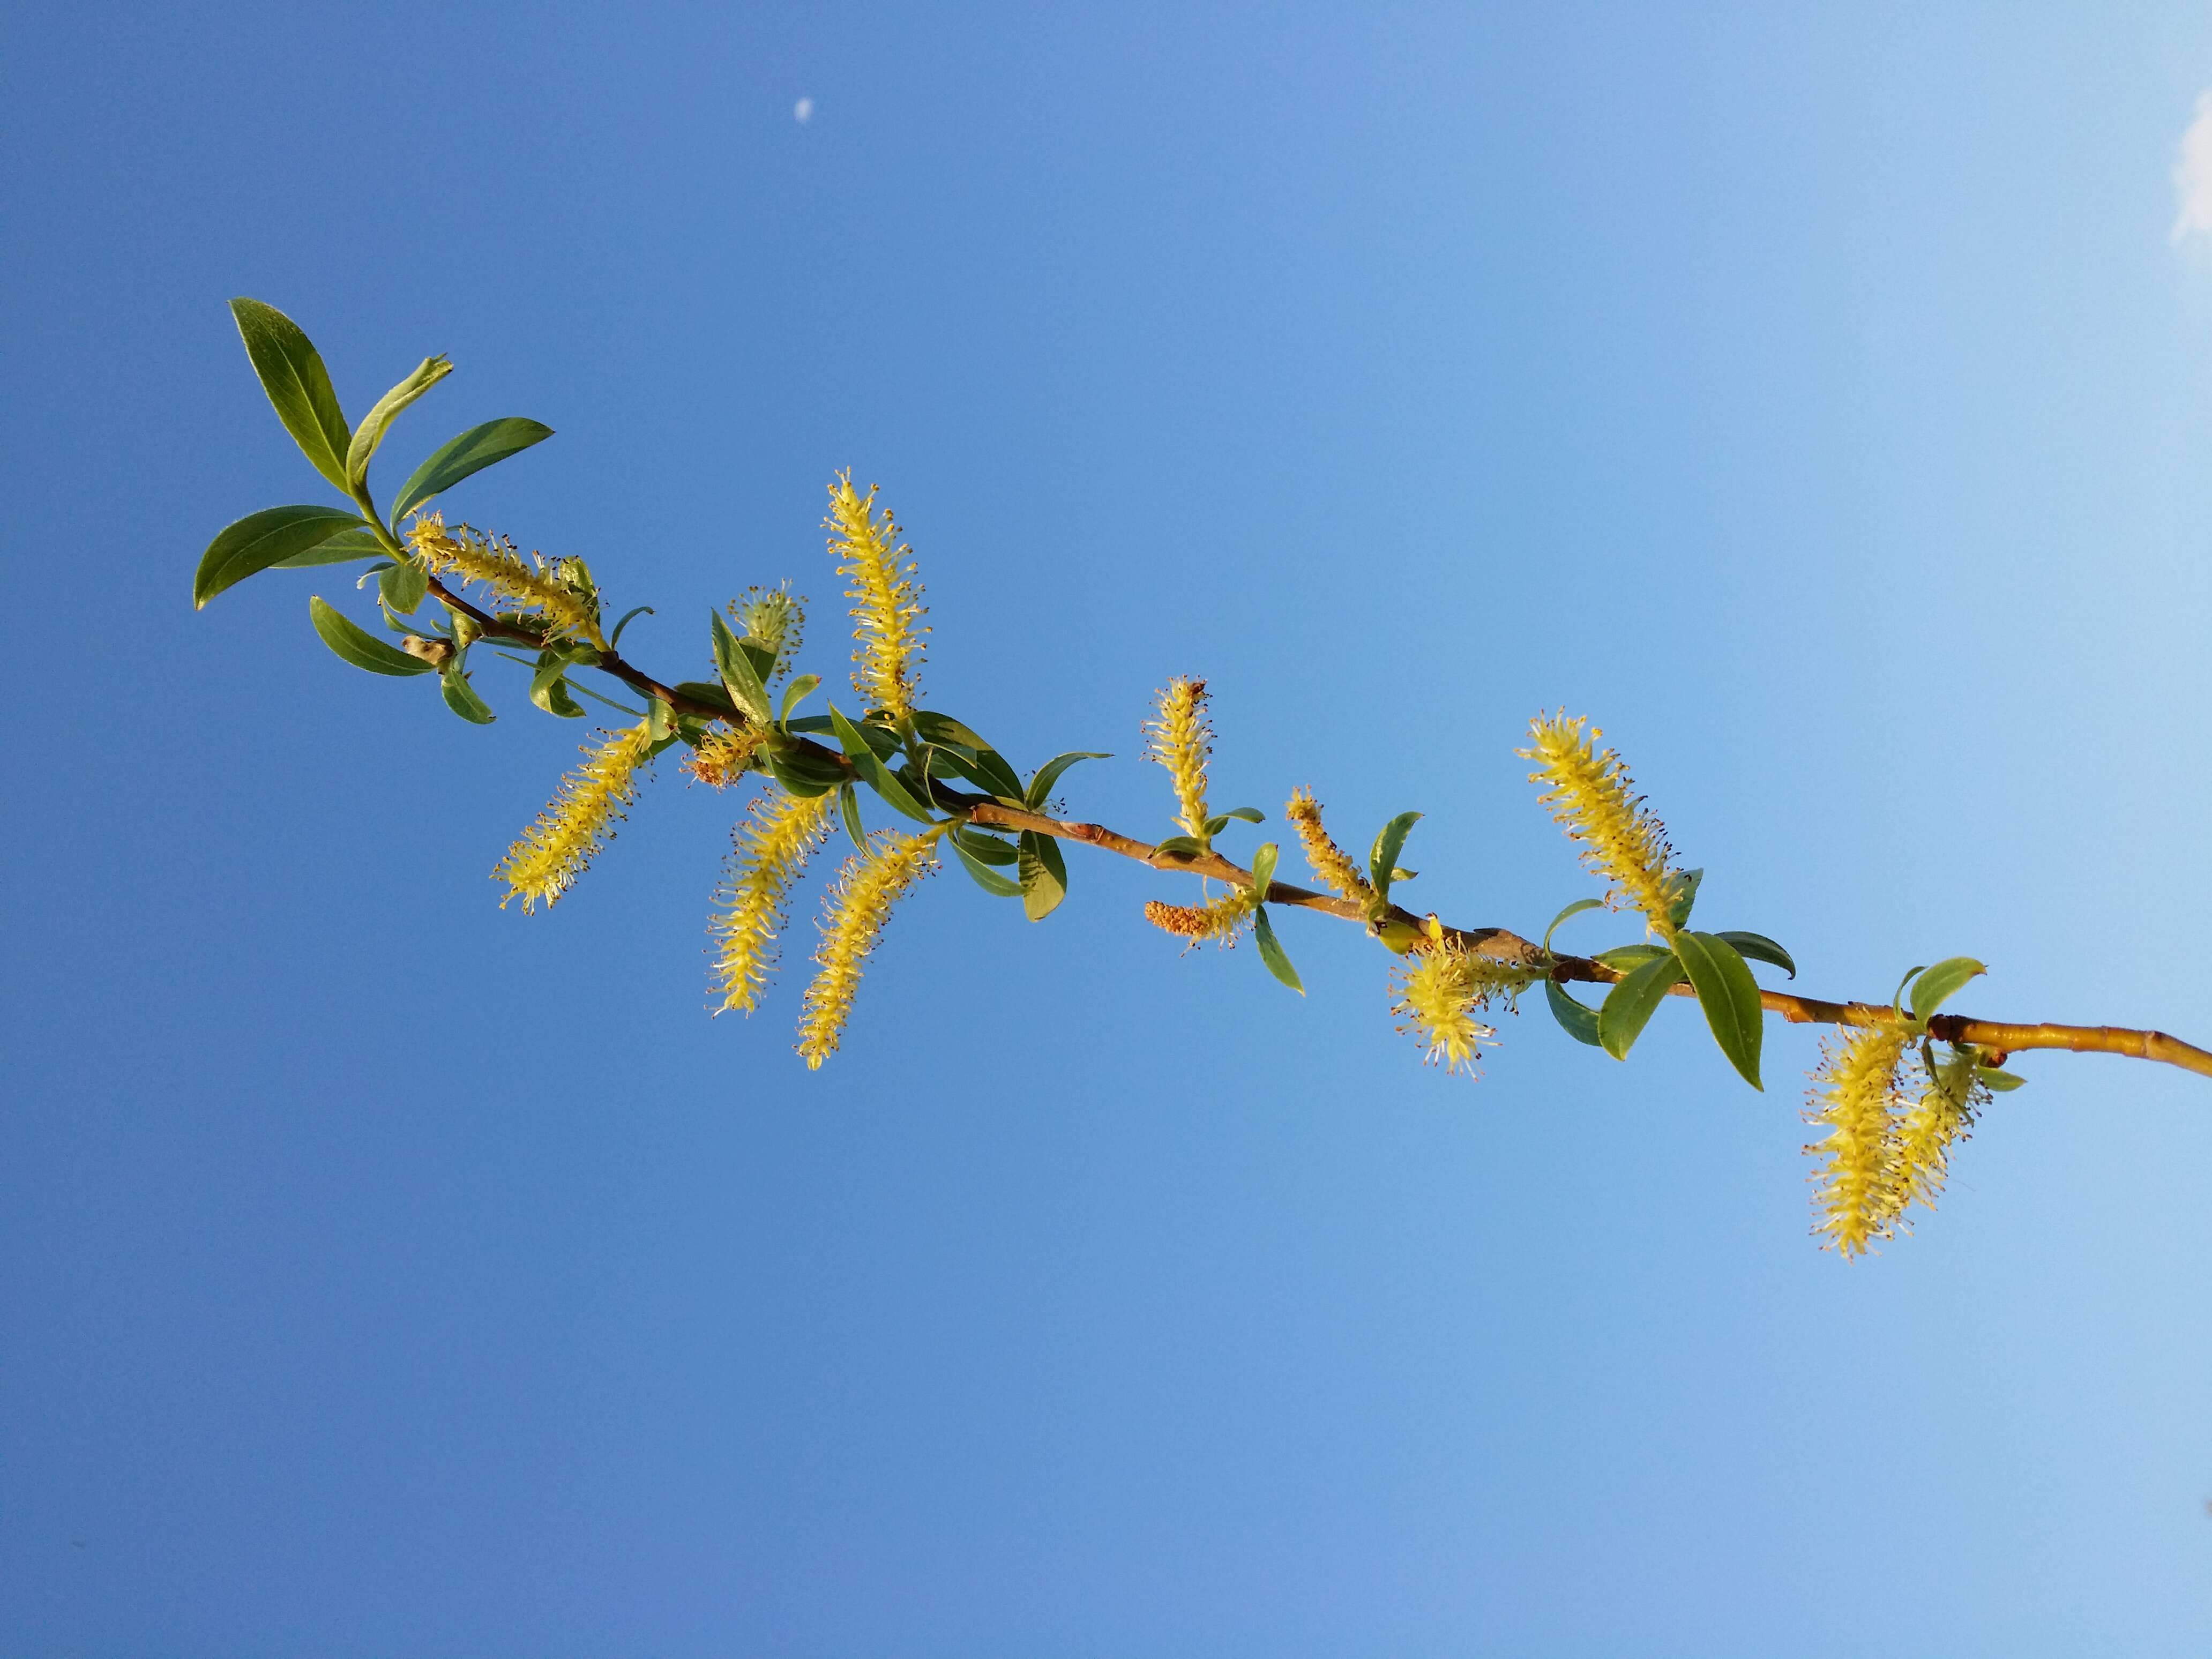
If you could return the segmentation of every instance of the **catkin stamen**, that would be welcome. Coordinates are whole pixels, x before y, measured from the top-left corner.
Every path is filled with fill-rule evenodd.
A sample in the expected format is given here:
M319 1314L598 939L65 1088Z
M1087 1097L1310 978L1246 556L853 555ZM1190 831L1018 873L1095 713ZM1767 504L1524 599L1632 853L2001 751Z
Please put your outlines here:
M1158 928L1186 939L1191 945L1214 939L1226 948L1232 947L1260 905L1256 890L1241 886L1202 905L1185 906L1150 900L1144 907L1145 918Z
M1310 867L1319 878L1352 902L1364 905L1373 901L1373 888L1349 855L1333 841L1323 825L1321 805L1307 788L1299 787L1286 805L1285 813L1294 827Z
M830 545L840 574L848 580L855 643L853 688L871 709L880 709L902 720L914 712L927 629L919 622L926 611L910 550L898 542L899 528L887 508L877 514L873 485L865 497L854 489L848 473L841 474L830 489L830 514L823 526L834 532Z
M805 995L798 1051L812 1070L838 1048L866 963L874 949L892 908L932 866L937 855L933 839L890 830L870 840L865 851L848 858L830 897L815 958L817 972Z
M1608 883L1607 904L1625 897L1644 914L1651 930L1670 940L1675 929L1668 915L1674 897L1672 854L1662 823L1646 807L1626 766L1612 750L1598 750L1594 741L1603 733L1563 714L1537 717L1531 724L1532 747L1516 752L1540 765L1529 780L1546 786L1540 801L1571 838L1583 844L1583 860L1586 867Z
M1823 1044L1822 1060L1814 1077L1807 1121L1830 1133L1805 1149L1823 1165L1815 1175L1815 1232L1845 1256L1864 1254L1876 1239L1887 1237L1903 1203L1893 1136L1895 1115L1902 1105L1897 1073L1912 1034L1900 1022L1843 1031Z
M1204 843L1207 842L1207 758L1211 754L1213 734L1206 712L1207 693L1205 680L1179 676L1158 695L1158 719L1143 726L1149 756L1170 773L1178 808L1177 823L1185 834Z
M734 851L708 929L714 945L713 977L720 1001L716 1012L734 1009L750 1013L764 995L784 921L787 898L811 856L830 835L836 796L804 797L777 791L755 800L746 820L733 832Z
M551 906L588 866L600 848L613 838L613 824L636 793L635 773L651 741L649 725L643 725L608 734L604 744L584 747L585 764L565 775L555 799L514 845L493 874L508 886L501 907L519 896L527 914L539 902Z
M411 522L406 532L409 545L433 574L458 575L463 581L477 583L525 611L542 614L549 624L549 635L564 635L605 649L595 605L562 580L560 572L533 553L526 562L508 538L489 536L464 523L447 528L440 513L426 511Z

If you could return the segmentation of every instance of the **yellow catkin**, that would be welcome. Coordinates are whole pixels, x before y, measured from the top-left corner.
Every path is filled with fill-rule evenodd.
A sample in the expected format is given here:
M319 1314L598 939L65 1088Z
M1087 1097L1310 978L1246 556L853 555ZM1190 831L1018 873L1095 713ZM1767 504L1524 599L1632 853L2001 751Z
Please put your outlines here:
M1232 946L1258 908L1259 897L1255 889L1239 887L1205 904L1197 906L1174 905L1152 900L1144 906L1144 915L1153 926L1194 944L1210 939L1218 940L1225 948Z
M804 797L775 791L754 801L747 819L733 832L734 852L709 925L714 988L720 999L716 1012L734 1009L750 1013L764 994L784 920L787 896L810 858L830 835L836 795Z
M751 762L767 735L763 728L751 725L738 729L719 725L712 727L681 763L684 770L698 781L720 789L736 782L749 773Z
M515 843L493 875L509 888L501 906L519 896L527 914L540 902L550 907L588 866L599 850L613 835L612 825L636 793L635 773L651 741L649 726L644 725L606 734L605 743L584 747L585 764L567 775L555 799Z
M1536 978L1535 974L1493 961L1446 941L1437 941L1393 964L1394 1012L1407 1022L1398 1028L1426 1044L1430 1063L1443 1063L1449 1073L1474 1073L1480 1044L1496 1042L1496 1029L1474 1017L1497 995L1511 1000Z
M1158 695L1158 719L1143 726L1148 755L1170 772L1178 806L1177 822L1184 833L1203 842L1207 842L1206 767L1213 735L1206 713L1207 694L1205 680L1178 677Z
M837 1049L865 965L894 906L933 864L937 854L934 839L890 830L871 839L866 851L847 859L829 900L816 954L817 974L805 995L798 1051L812 1070Z
M899 529L888 509L876 513L874 487L863 497L844 473L830 487L830 514L823 526L834 532L829 546L848 582L855 641L854 688L871 709L881 709L901 720L911 714L915 706L918 672L925 650L921 591L908 548L897 542Z
M559 573L533 553L526 562L509 538L486 535L463 523L448 529L438 512L419 514L405 532L410 546L433 574L454 575L484 586L526 611L542 613L552 631L605 648L594 605L562 580Z
M774 661L767 679L773 680L789 668L803 639L805 599L791 594L787 583L775 588L753 587L728 607L739 632L773 653Z
M1546 786L1540 802L1573 839L1583 843L1584 866L1609 884L1608 904L1625 897L1644 914L1651 930L1669 939L1675 931L1668 918L1672 853L1662 823L1645 806L1626 766L1612 750L1598 750L1594 741L1603 733L1564 714L1536 717L1531 723L1531 747L1516 752L1539 763L1529 781Z
M1953 1146L1967 1137L1976 1116L1978 1086L1972 1083L1970 1073L1958 1083L1964 1095L1954 1095L1937 1075L1929 1073L1923 1063L1923 1085L1910 1109L1896 1124L1892 1137L1895 1212L1899 1218L1907 1206L1916 1202L1931 1212L1946 1181Z
M1318 878L1346 899L1363 905L1373 901L1373 889L1349 855L1333 841L1323 825L1321 805L1308 789L1302 787L1296 791L1285 806L1285 814L1295 829L1310 867Z
M1805 1149L1823 1164L1815 1176L1815 1231L1845 1256L1863 1254L1876 1239L1888 1237L1902 1204L1894 1140L1896 1114L1902 1103L1898 1079L1899 1067L1912 1034L1901 1022L1844 1030L1824 1043L1822 1062L1814 1076L1807 1121L1830 1133Z

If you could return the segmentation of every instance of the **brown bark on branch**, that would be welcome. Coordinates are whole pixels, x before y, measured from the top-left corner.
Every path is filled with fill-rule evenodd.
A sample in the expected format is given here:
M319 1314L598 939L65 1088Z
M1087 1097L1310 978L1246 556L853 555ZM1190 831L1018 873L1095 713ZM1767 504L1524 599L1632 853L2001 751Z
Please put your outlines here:
M1997 1022L1939 1013L1929 1021L1929 1035L1943 1042L1988 1049L1996 1056L2027 1049L2050 1048L2112 1054L2165 1063L2212 1077L2212 1054L2160 1031L2114 1027ZM1092 845L1164 871L1183 871L1240 885L1250 885L1250 872L1215 854L1191 857L1158 848L1094 823L1060 820L987 800L966 807L969 820L977 825L1031 832ZM1503 928L1445 928L1443 935L1455 945L1493 960L1543 973L1562 982L1611 983L1623 975L1589 957L1553 955L1547 968L1540 946ZM1869 1027L1889 1023L1899 1017L1891 1005L1833 1001L1771 990L1761 990L1762 1006L1790 1023ZM1274 881L1265 897L1269 903L1310 909L1364 924L1369 920L1364 907L1338 896ZM1428 919L1393 905L1387 917L1421 930ZM1685 982L1674 988L1673 995L1695 996Z

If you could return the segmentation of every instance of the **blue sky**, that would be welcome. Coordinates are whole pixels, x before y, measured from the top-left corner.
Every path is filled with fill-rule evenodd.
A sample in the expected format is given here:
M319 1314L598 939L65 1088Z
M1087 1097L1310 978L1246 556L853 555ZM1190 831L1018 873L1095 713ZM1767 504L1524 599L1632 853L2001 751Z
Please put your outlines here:
M1530 1011L1469 1085L1391 1030L1380 955L1340 924L1285 920L1310 995L1285 994L1246 950L1182 957L1139 915L1163 878L1079 855L1067 906L1036 927L948 873L896 918L837 1060L811 1074L791 1054L809 899L777 1000L750 1021L706 1017L703 921L738 802L661 771L589 878L549 916L501 910L486 872L569 764L580 734L483 673L499 723L465 726L424 688L344 669L307 627L307 595L351 599L343 574L272 572L191 612L190 570L216 528L259 506L325 497L253 384L223 302L257 295L308 328L355 414L428 351L459 366L391 440L397 466L474 421L528 414L559 435L454 493L471 520L592 562L649 667L702 673L701 611L785 575L814 599L807 665L835 677L846 653L817 521L835 471L878 482L913 541L933 611L927 695L1028 765L1062 748L1118 751L1068 776L1069 810L1149 836L1170 832L1164 781L1134 754L1152 690L1194 672L1217 693L1217 796L1267 807L1310 784L1349 842L1412 807L1422 906L1528 932L1589 890L1511 753L1540 708L1594 715L1706 878L1699 916L1783 939L1817 994L1882 997L1907 966L1962 951L1993 964L1961 1009L2212 1034L2206 1009L2212 265L2173 173L2212 63L2202 9L1097 8L19 8L4 26L7 568L17 616L0 1237L0 1645L22 1654L702 1653L2199 1654L2212 1612L2212 1098L2202 1080L2106 1058L2029 1057L1917 1235L1847 1265L1808 1238L1802 1030L1770 1029L1765 1096L1736 1083L1687 1008L1667 1010L1621 1067Z

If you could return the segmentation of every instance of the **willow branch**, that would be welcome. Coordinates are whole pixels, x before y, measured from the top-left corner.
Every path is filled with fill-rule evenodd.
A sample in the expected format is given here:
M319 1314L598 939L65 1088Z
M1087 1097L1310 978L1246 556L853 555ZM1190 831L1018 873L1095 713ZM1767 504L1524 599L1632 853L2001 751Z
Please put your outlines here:
M2014 1051L2051 1048L2112 1054L2166 1063L2212 1077L2212 1054L2160 1031L2118 1027L1997 1022L1939 1013L1929 1021L1929 1033L1940 1041L1991 1050L1993 1062ZM1039 834L1099 848L1164 871L1182 871L1239 885L1251 885L1251 872L1215 853L1193 856L1166 851L1095 823L1060 820L987 799L965 807L972 823ZM1610 983L1622 977L1620 972L1590 957L1547 955L1540 945L1503 928L1445 927L1442 936L1462 949L1564 982ZM1901 1015L1892 1005L1834 1001L1772 990L1761 990L1762 1006L1790 1023L1872 1027L1895 1022ZM1273 881L1264 897L1268 903L1313 910L1364 925L1370 920L1365 907L1340 897ZM1392 905L1386 918L1424 931L1428 919ZM1694 989L1686 983L1674 987L1671 995L1694 997Z

